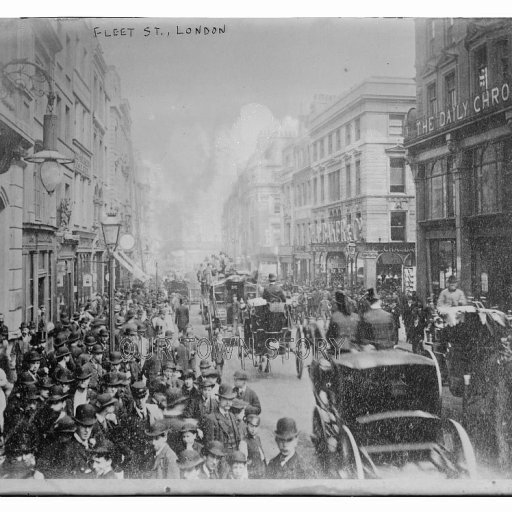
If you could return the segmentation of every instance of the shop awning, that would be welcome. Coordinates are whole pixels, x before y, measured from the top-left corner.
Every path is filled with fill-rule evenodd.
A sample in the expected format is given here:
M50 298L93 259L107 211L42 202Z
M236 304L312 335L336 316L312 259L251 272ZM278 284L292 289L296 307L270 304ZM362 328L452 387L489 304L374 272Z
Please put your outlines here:
M117 250L114 254L115 259L127 270L137 279L143 282L149 281L150 276L145 273L134 261L126 255L123 251Z

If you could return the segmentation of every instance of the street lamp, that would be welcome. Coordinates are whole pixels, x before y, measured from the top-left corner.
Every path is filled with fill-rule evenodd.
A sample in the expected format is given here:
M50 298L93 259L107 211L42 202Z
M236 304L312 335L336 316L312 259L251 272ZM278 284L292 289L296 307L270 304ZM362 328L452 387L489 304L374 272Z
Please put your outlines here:
M1 67L1 76L13 82L19 87L42 97L46 92L47 100L47 109L43 121L43 149L32 155L23 159L30 163L40 164L39 170L42 183L48 193L52 194L57 186L62 180L63 172L62 165L74 163L74 159L64 156L57 151L57 124L58 116L53 113L53 106L56 97L53 88L53 80L46 70L39 65L24 59L14 59ZM48 83L48 93L41 86L42 82ZM29 72L26 67L35 70L35 74Z
M349 242L347 247L348 251L348 254L350 262L350 284L351 290L353 293L354 285L354 280L353 276L354 272L354 263L356 248L356 244L353 242Z
M101 224L105 245L107 249L109 260L109 322L110 344L110 351L115 351L114 342L114 334L115 328L114 315L115 271L115 262L114 253L117 248L120 233L121 223L115 211L111 210L106 216Z

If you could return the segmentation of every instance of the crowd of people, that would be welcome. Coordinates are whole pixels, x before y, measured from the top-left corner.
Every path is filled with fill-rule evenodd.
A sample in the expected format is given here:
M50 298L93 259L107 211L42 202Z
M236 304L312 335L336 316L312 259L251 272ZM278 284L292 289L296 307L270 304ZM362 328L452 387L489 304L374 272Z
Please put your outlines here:
M279 455L268 461L259 436L262 407L258 396L247 384L248 374L240 370L228 378L222 376L214 358L198 358L196 337L190 323L188 308L183 297L138 289L131 291L117 291L115 301L115 333L108 332L108 304L104 297L96 296L70 317L63 311L57 324L42 321L40 331L33 325L21 324L21 329L10 332L0 314L0 477L45 479L68 478L109 478L221 479L302 478L307 474L296 452L299 432L293 419L284 417L276 423L275 434Z

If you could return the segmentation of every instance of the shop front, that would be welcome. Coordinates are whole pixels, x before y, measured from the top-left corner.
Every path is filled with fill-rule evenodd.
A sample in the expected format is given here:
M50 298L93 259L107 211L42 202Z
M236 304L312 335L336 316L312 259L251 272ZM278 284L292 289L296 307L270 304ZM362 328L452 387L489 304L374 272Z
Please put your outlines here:
M34 229L25 226L23 230L23 292L24 297L23 304L23 317L25 322L33 321L37 323L40 315L40 308L45 307L47 320L55 319L56 310L55 297L55 259L56 249L54 232L50 230Z

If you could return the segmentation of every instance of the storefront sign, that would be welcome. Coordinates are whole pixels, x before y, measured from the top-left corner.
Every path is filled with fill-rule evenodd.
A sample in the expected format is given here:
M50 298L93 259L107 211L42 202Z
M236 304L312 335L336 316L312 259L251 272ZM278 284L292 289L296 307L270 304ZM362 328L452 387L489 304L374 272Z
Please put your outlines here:
M416 121L416 136L423 136L450 126L476 115L484 114L490 110L508 105L511 99L511 87L507 82L501 85L493 87L484 91L477 96L467 99L448 109L441 111L434 116L426 116L421 119Z
M83 287L91 287L92 285L92 274L88 273L84 274L83 275Z
M75 149L75 170L83 174L88 175L90 174L91 160L90 158L79 150Z
M411 292L416 290L416 267L404 267L403 272L403 278L404 290L407 294L407 292Z
M393 243L389 243L374 244L368 243L363 247L368 251L386 252L397 253L406 253L413 252L415 248L413 243L399 243L395 244Z
M364 251L358 254L358 258L359 257L363 259L375 259L378 257L379 253L378 251L374 251L370 250L368 251Z

